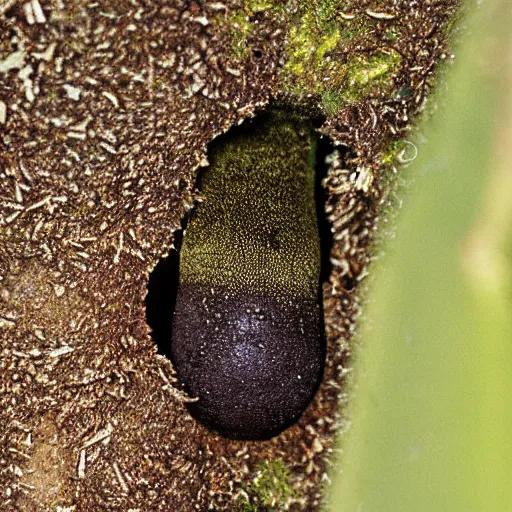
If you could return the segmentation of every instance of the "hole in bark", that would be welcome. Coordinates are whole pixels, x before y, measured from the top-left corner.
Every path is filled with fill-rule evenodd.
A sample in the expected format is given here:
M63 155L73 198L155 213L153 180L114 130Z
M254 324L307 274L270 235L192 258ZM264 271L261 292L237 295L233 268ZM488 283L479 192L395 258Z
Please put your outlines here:
M146 299L146 318L151 330L151 334L160 354L170 357L171 328L179 281L179 255L184 231L188 222L194 215L193 208L182 221L182 227L174 233L174 247L168 257L161 259L149 277L148 292ZM322 186L322 180L326 177L328 169L325 159L334 149L328 137L319 137L317 141L317 148L315 168L315 190L321 249L321 282L326 282L331 271L331 265L329 259L333 241L330 224L327 220L324 210L328 194ZM226 138L254 129L255 125L265 121L266 116L264 112L254 118L234 127L227 133L218 137L208 145L208 156L220 145L225 143ZM201 189L201 179L205 170L199 169L195 186ZM323 124L324 118L318 117L311 120L316 129ZM321 295L321 285L318 291Z

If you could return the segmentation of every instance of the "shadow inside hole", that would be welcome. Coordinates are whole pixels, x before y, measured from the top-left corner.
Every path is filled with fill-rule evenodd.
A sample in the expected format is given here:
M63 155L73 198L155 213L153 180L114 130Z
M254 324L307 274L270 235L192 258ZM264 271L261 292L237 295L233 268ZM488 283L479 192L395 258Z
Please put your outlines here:
M148 293L146 297L146 319L151 331L151 335L157 347L160 354L170 358L170 350L172 319L176 301L179 281L179 251L183 235L183 230L177 230L174 234L174 244L177 249L172 249L168 257L161 259L149 277L148 289Z
M330 261L330 255L333 244L333 234L331 230L331 225L328 220L325 212L325 208L328 198L328 192L322 185L323 180L327 177L329 166L326 162L326 158L334 151L334 147L328 137L323 136L318 138L317 147L315 169L315 198L320 242L321 262L320 283L324 283L328 280L332 269L332 265ZM320 295L321 293L321 285L320 287Z

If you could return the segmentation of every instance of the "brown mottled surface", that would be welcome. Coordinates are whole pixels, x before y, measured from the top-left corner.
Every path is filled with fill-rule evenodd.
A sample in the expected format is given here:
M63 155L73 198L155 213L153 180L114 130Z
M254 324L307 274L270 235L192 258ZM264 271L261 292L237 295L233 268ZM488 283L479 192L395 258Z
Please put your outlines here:
M286 25L294 22L292 1L288 14L260 13L247 40L248 55L234 56L229 13L242 6L236 2L163 1L33 2L0 0L0 380L0 511L69 511L232 510L242 490L246 490L258 462L280 457L290 469L290 486L297 491L285 506L292 510L318 511L327 462L333 452L334 432L345 423L338 408L348 401L342 386L350 353L349 343L360 308L358 283L366 274L381 207L390 202L381 155L391 140L396 140L423 106L435 64L445 50L446 34L440 31L457 2L404 2L392 12L404 30L399 41L393 43L404 56L392 92L359 99L328 118L322 131L349 148L345 159L334 161L325 185L330 195L327 208L334 233L331 276L323 291L328 341L327 365L321 389L299 423L268 442L227 441L207 431L188 415L180 393L174 387L171 363L157 354L145 319L145 298L149 273L172 245L172 234L192 202L197 165L205 163L206 143L286 90L279 72L285 60ZM366 12L379 11L380 2L364 1L344 13L365 20L366 32L348 47L340 47L330 58L345 59L350 52L364 52L379 44L384 21ZM407 86L407 96L396 94Z

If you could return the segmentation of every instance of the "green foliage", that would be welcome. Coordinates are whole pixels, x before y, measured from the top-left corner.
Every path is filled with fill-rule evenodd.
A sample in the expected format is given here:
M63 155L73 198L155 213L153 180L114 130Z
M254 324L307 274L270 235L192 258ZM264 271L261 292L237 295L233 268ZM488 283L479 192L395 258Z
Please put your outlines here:
M374 28L367 17L363 16L343 18L340 14L345 9L350 10L353 6L339 0L315 0L299 5L299 10L290 17L285 3L272 0L246 0L240 8L230 11L224 20L228 25L231 34L233 55L237 58L243 59L249 56L247 41L252 31L257 29L250 17L257 13L268 11L271 15L280 19L287 31L285 51L286 61L280 72L280 85L284 91L299 95L315 94L319 95L326 114L334 114L346 103L357 101L367 95L388 94L395 85L393 79L401 64L400 54L386 47L389 42L396 41L400 35L401 29L399 25L391 25L387 27L383 38L383 47L375 49L371 53L354 51L353 46ZM341 59L342 54L348 56L348 62Z
M343 447L342 472L334 476L330 509L337 512L362 510L366 512L499 511L511 510L512 494L509 477L512 471L512 448L509 435L512 422L512 380L510 376L512 317L510 252L503 255L493 239L510 238L512 223L510 200L510 169L512 165L511 145L500 144L503 163L496 159L496 134L512 133L510 85L502 56L511 49L510 11L504 1L485 5L458 54L444 108L433 125L423 129L429 141L407 172L416 171L415 189L408 198L387 257L374 268L375 284L355 363L357 389L351 412L352 427ZM392 160L401 149L396 143L385 157ZM492 227L489 237L481 237L481 223ZM498 203L503 214L487 219ZM502 117L508 102L509 116L504 129ZM494 170L507 169L496 178ZM506 266L500 274L497 261Z
M234 507L234 512L261 512L261 511L258 506L259 505L249 503L245 497L240 497L237 501Z
M283 5L279 2L271 0L245 0L242 8L230 11L227 17L227 23L230 29L232 41L232 54L237 58L243 59L248 56L247 38L251 32L255 28L253 24L250 20L250 16L260 12L273 10L276 15L280 13Z
M327 115L334 115L346 102L353 102L367 95L381 95L390 93L395 86L393 78L401 63L401 58L397 52L387 51L368 55L355 56L339 70L343 80L339 79L339 84L336 88L332 83L328 86L324 86L321 96L322 104L324 111Z
M265 11L272 9L278 8L281 4L281 3L274 0L246 0L244 5L245 10L248 14L252 14Z
M397 164L409 163L415 160L418 150L415 144L406 140L396 140L391 142L380 158L380 162L384 165L396 163Z
M328 90L323 93L321 97L322 101L322 105L325 115L332 115L336 113L341 107L343 103L342 95L336 91L332 91Z
M294 75L304 76L305 80L310 79L314 79L313 73L325 73L340 65L329 61L325 59L326 53L334 49L338 43L340 35L337 27L335 23L321 23L319 26L319 19L315 16L313 11L307 10L302 18L300 24L292 26L289 35L287 51L289 56L284 68L284 74L288 73ZM315 85L320 88L320 82ZM314 82L319 82L317 78Z
M277 459L270 461L266 461L258 465L256 469L256 477L253 488L263 505L268 506L275 506L286 501L286 499L293 496L294 492L289 483L289 470L281 459Z

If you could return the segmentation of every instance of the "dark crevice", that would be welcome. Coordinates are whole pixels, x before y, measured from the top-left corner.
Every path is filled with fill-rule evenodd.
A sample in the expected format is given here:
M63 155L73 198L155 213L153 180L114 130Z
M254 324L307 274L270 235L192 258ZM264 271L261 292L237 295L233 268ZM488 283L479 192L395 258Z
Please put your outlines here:
M188 217L182 221L182 228L174 232L174 244L175 248L170 251L168 257L161 259L150 275L148 286L148 293L146 299L146 319L151 331L151 335L157 347L160 354L170 357L170 346L172 319L177 295L179 280L179 253L183 236L183 233Z
M331 272L330 255L333 243L333 238L330 224L328 221L324 210L327 203L328 195L326 190L322 185L323 180L326 178L329 166L326 162L326 158L334 151L334 147L328 137L323 136L319 138L317 145L316 161L315 168L315 184L316 204L318 224L320 240L321 258L321 266L320 281L322 283L327 281Z

